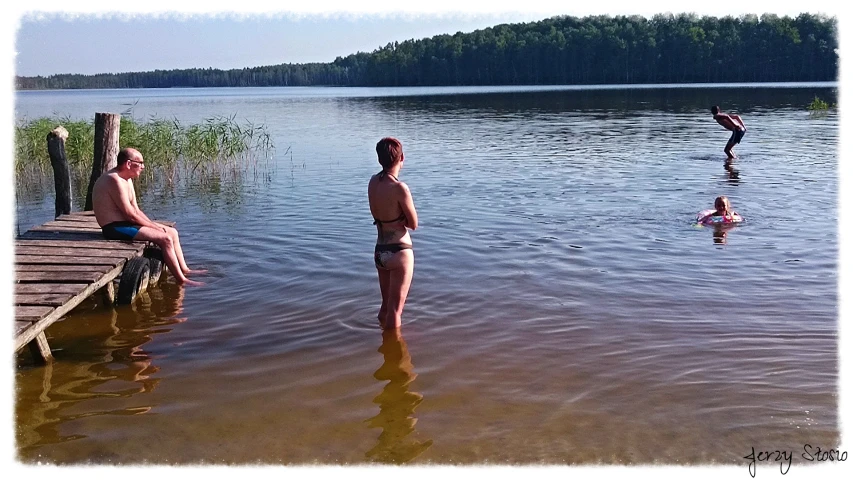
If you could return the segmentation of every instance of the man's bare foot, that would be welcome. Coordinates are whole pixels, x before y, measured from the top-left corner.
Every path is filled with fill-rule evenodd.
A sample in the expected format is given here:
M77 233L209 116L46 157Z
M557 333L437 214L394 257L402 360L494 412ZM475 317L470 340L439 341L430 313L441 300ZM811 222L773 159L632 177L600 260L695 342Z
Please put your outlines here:
M203 282L195 281L187 279L183 280L177 279L178 283L185 286L203 286L206 284Z
M208 273L208 269L188 269L184 271L183 270L184 275L199 275Z

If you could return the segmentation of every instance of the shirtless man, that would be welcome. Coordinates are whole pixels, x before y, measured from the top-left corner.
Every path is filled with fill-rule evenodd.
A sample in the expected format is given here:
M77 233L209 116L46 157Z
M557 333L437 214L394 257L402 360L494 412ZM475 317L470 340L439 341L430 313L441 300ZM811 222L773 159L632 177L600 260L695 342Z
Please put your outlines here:
M112 240L122 240L151 241L161 248L167 266L179 283L187 285L203 285L205 283L189 280L186 275L206 272L202 270L190 270L185 261L176 229L151 221L139 208L136 200L133 179L138 178L144 169L144 161L140 152L132 148L125 148L118 153L117 166L100 176L94 185L92 194L94 214L105 238Z
M712 106L711 110L714 119L722 126L728 130L733 132L724 150L728 159L738 158L732 153L732 148L737 144L739 144L746 130L746 128L740 116L733 114L722 113L718 106Z

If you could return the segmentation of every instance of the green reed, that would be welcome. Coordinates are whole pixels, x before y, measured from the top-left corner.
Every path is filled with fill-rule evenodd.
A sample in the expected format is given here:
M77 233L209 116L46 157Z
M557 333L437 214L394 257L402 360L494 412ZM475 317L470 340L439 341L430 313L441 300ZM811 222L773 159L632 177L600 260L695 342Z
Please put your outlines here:
M825 101L816 96L815 96L813 101L806 107L810 112L826 111L832 108L838 107L835 104L831 105Z
M137 183L144 190L148 184L173 187L177 182L202 184L215 180L240 181L247 172L253 171L256 175L266 167L274 146L266 127L248 122L241 124L236 121L236 116L215 116L197 124L182 125L179 121L153 118L143 121L124 115L121 119L119 145L123 147L134 147L142 153L146 161L146 167ZM46 141L48 133L60 124L69 132L65 147L75 193L85 192L91 172L94 150L94 121L72 121L68 116L17 121L15 128L15 160L16 192L42 196L50 192L53 176Z

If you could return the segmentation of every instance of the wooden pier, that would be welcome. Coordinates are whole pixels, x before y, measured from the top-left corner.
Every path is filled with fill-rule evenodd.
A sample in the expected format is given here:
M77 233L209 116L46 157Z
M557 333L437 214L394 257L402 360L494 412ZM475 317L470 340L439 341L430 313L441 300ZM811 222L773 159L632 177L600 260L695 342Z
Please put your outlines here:
M90 296L99 292L111 304L118 296L119 303L130 303L137 294L159 279L163 266L158 251L143 241L127 241L105 240L92 212L88 211L58 216L55 220L33 228L15 239L15 352L29 344L34 355L49 361L52 357L44 331L49 326L62 318ZM121 279L117 290L113 283L116 278ZM159 222L171 226L175 222Z

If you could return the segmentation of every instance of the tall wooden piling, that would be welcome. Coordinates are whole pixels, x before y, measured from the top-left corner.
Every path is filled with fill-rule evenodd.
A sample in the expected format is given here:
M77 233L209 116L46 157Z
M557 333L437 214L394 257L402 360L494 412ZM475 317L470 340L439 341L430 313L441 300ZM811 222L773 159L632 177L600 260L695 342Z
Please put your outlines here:
M65 142L68 137L68 132L63 126L58 126L47 135L47 146L50 159L54 174L56 199L55 202L55 218L70 213L72 208L71 185L70 174L67 161L65 147Z
M95 130L94 153L92 171L87 191L87 196L84 210L92 210L92 191L95 181L99 178L101 174L115 167L119 148L120 114L104 113L95 113Z

